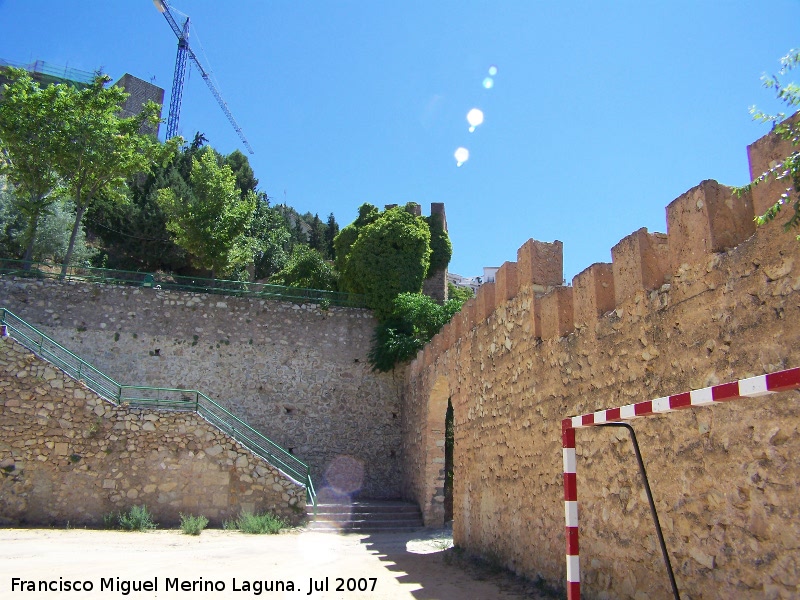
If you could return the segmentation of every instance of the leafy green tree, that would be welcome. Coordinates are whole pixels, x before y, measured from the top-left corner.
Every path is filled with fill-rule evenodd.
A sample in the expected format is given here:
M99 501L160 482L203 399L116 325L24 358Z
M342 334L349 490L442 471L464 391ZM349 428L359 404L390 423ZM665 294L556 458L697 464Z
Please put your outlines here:
M57 133L63 122L65 110L68 106L69 90L66 85L50 86L43 89L22 69L6 68L3 73L8 82L1 88L3 100L0 104L0 169L15 188L14 199L17 210L27 223L20 241L25 249L23 257L26 263L32 259L36 234L40 221L57 197L60 181L56 166L64 149L59 147Z
M448 299L460 301L462 304L474 296L473 289L466 287L457 286L448 281L447 288L448 286Z
M448 300L444 305L439 305L430 297L420 293L401 293L393 300L391 312L376 328L369 354L369 361L375 371L389 371L397 364L412 359L422 347L431 340L462 306L463 301L459 299Z
M189 261L185 250L175 244L166 226L167 218L157 200L159 189L171 188L178 197L187 197L192 193L188 183L182 177L179 166L189 149L185 148L166 165L157 165L149 176L136 175L128 179L127 201L120 202L118 198L107 199L103 194L88 208L84 219L89 233L103 242L103 264L109 267L129 270L182 272L189 268Z
M307 246L296 245L286 267L271 278L270 283L300 288L337 291L337 276L332 266L326 262L320 252Z
M104 75L95 78L91 86L82 90L64 87L64 102L60 111L63 121L53 134L58 148L58 160L55 167L75 205L76 216L62 270L62 278L66 273L85 212L100 195L113 199L123 198L127 178L136 173L147 173L155 162L166 162L178 147L179 138L162 145L155 137L141 132L142 126L148 124L155 126L160 120L160 106L149 100L138 115L127 118L118 117L120 106L127 96L123 89L115 86L105 88L110 78Z
M752 185L757 185L773 178L787 180L787 188L770 208L762 215L756 217L756 222L761 225L774 220L786 205L791 203L792 214L784 225L786 231L800 227L800 151L795 150L786 158L755 179L750 185L742 187L739 191L747 191ZM795 109L800 103L800 86L794 83L785 83L781 80L788 72L800 66L800 50L792 50L781 59L781 68L777 75L762 75L763 86L776 92L777 98L790 108ZM756 121L778 123L774 129L775 133L795 146L800 145L800 122L796 120L783 120L787 115L780 113L775 115L764 113L753 106L750 111ZM800 242L800 234L796 238Z
M196 157L192 157L192 169L190 183L192 194L187 197L178 197L172 188L158 190L158 201L167 216L167 228L175 237L176 243L190 253L193 264L198 268L210 270L212 278L220 274L229 274L252 259L255 245L253 239L245 234L249 231L256 206L256 195L250 190L243 198L237 189L235 177L228 165L219 166L213 151L208 147Z
M236 181L236 187L240 190L240 194L244 197L250 192L255 192L258 185L258 181L250 164L248 157L238 150L236 150L223 158L223 163L230 167Z
M251 227L250 236L256 240L256 249L254 258L255 274L255 279L259 280L267 278L282 270L288 264L290 253L289 251L291 236L286 219L277 211L270 207L269 199L266 194L260 192Z
M2 256L11 257L21 256L22 250L19 241L22 237L26 227L25 221L18 209L13 190L13 185L9 184L4 176L0 174L0 252Z
M309 247L317 251L324 257L326 257L326 251L324 238L325 234L325 225L319 218L318 214L315 214L312 218L310 224L310 228L308 236L308 243Z
M380 320L392 312L392 300L402 292L420 292L430 264L430 231L424 220L417 217L400 207L394 207L380 214L377 219L361 228L344 261L344 271L339 274L346 291L365 294L367 306L375 310L376 315Z
M334 243L335 239L339 232L339 226L335 218L333 213L330 213L327 220L324 238L326 251L326 255L328 259L334 260L336 255Z
M32 258L39 261L61 263L65 261L75 217L74 203L67 199L63 199L53 204L50 211L43 217L34 242ZM76 265L88 265L97 251L87 245L85 232L82 226L74 240L72 256L69 264Z

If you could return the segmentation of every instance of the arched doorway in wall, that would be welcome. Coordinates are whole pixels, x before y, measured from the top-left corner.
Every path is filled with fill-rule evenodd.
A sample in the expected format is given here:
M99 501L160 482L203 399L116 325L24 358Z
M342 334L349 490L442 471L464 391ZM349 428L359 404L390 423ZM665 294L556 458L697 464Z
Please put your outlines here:
M454 413L451 399L448 399L447 409L445 416L445 463L444 502L444 522L446 523L453 520L453 503L454 463L453 459L454 451Z
M440 375L435 380L430 392L427 411L426 454L426 490L425 497L421 505L425 519L426 526L441 527L445 520L446 456L446 417L450 396L450 388L447 379Z

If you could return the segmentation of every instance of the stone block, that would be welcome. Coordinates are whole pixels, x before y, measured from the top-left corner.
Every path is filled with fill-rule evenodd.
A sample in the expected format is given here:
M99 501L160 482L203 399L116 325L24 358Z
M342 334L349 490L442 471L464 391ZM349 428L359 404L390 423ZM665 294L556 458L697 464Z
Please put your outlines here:
M667 208L667 226L670 260L670 274L675 274L682 265L695 265L707 263L709 254L733 248L753 234L755 230L753 206L749 195L738 196L733 193L732 188L721 185L713 180L706 180L675 199Z
M474 297L468 300L462 307L461 312L464 316L464 327L462 331L462 335L469 333L477 324L477 298Z
M517 251L517 270L518 288L521 289L526 286L533 286L534 291L543 292L547 291L553 287L563 284L563 243L557 240L551 243L543 242L529 239Z
M618 307L625 301L631 298L639 291L658 289L666 282L669 271L669 262L668 243L666 234L660 233L649 234L646 228L642 228L622 239L612 249L612 266L614 281L615 303Z
M484 283L478 290L476 298L476 323L483 323L494 312L495 306L495 282L490 282L488 283Z
M555 288L549 293L541 297L541 339L551 339L561 337L574 330L573 299L573 291L572 287L560 286Z
M771 169L779 166L780 162L794 151L791 140L786 140L773 131L747 146L751 180L754 180ZM791 186L791 181L785 179L776 179L773 175L765 181L752 188L752 200L755 215L761 215L780 197L781 193ZM797 122L800 118L797 114L789 118L786 122ZM783 169L777 169L778 174ZM781 222L786 220L782 217Z
M577 275L573 279L573 298L574 320L575 326L579 328L588 327L592 330L600 317L615 308L615 301L613 271L611 263L595 263Z
M496 299L495 304L498 305L516 296L518 290L517 269L518 265L514 262L505 262L500 268L496 275L496 286L495 291Z

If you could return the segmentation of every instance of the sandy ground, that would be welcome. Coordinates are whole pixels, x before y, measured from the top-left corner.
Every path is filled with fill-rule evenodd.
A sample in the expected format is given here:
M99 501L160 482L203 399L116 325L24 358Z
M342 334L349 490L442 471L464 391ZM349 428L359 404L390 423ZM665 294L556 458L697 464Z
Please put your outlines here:
M175 530L143 533L88 530L0 529L0 599L66 598L71 599L156 598L232 598L329 599L506 600L546 597L514 584L506 575L477 570L448 558L451 541L447 532L422 531L415 534L336 535L302 530L271 536L208 529L199 536L186 536ZM30 581L37 589L41 580L48 581L53 591L26 591ZM91 591L64 591L66 582L77 582ZM132 591L136 585L152 591Z

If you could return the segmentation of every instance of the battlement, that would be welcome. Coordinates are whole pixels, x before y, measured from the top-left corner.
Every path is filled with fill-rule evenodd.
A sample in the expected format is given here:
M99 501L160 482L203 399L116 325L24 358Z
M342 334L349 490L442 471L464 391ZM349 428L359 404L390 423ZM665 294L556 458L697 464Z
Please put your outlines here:
M516 262L505 262L498 272L494 283L484 284L474 299L466 303L462 310L422 352L427 355L447 348L456 343L465 332L485 321L502 305L510 301L523 291L532 292L533 335L544 340L562 337L576 330L594 328L603 316L648 292L669 290L672 303L694 295L706 285L703 280L682 278L686 272L706 265L714 254L731 250L755 233L754 217L767 209L786 186L783 180L772 180L756 186L748 193L738 194L732 188L708 179L678 197L665 208L667 233L650 233L645 227L633 232L618 242L611 250L612 263L594 263L574 277L570 285L563 285L563 245L561 241L547 242L529 239L518 249ZM791 152L791 144L771 133L747 147L752 177L756 177Z
M593 263L564 285L561 242L526 241L517 252L517 261L503 263L493 283L484 286L406 368L403 395L403 487L406 498L419 502L427 525L442 525L448 481L445 473L444 420L449 400L453 417L452 507L454 542L472 552L496 556L519 573L556 582L564 580L564 499L561 425L563 418L663 398L688 389L700 389L800 365L800 243L781 229L788 215L757 230L753 221L786 189L785 179L764 181L744 195L711 179L700 183L665 206L666 234L638 229L612 246L610 262ZM781 532L799 527L792 484L781 496L761 482L796 482L800 476L794 458L800 450L800 411L794 395L786 403L760 397L747 405L692 409L636 424L665 531L666 543L680 570L679 585L702 597L737 597L743 593L762 594L764 566L753 565L749 554L787 556L790 551ZM625 436L599 429L582 433L575 464L581 475L581 568L581 588L596 597L666 597L662 565L649 559L654 550L648 508ZM779 163L793 149L773 133L748 148L753 176ZM795 583L771 578L777 593L792 596Z

